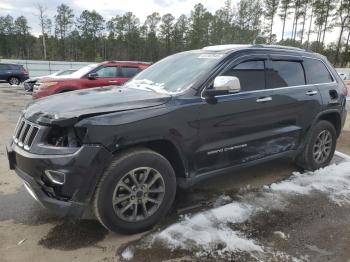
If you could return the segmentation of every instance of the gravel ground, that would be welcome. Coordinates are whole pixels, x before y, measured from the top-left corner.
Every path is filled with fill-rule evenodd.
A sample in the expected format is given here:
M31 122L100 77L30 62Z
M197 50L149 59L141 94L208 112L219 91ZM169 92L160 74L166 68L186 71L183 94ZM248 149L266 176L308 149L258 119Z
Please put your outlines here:
M267 185L288 179L297 168L287 160L278 160L242 170L233 174L226 174L217 178L204 181L189 191L179 191L171 214L150 233L128 236L109 233L93 219L86 219L75 223L57 216L42 208L26 192L19 178L9 170L4 146L12 135L19 113L25 104L31 101L31 96L25 93L21 87L10 87L5 84L0 84L0 133L0 261L119 261L124 259L120 255L126 250L132 250L130 257L132 261L219 261L229 259L208 254L199 257L194 255L196 250L173 249L163 244L147 245L147 238L179 221L183 216L205 211L217 205L223 194L234 200L238 200L243 188L246 192L257 194ZM253 239L270 248L273 252L264 259L272 261L289 260L295 257L302 261L350 261L350 205L338 206L331 202L322 194L313 194L303 197L291 197L287 209L255 214L247 221L230 225L233 229L238 228ZM350 154L350 126L349 121L338 142L337 150ZM253 261L257 258L244 252L230 252L230 260ZM274 234L279 231L289 237L285 238L280 234ZM341 162L342 158L336 157L334 162ZM287 253L291 256L282 256Z

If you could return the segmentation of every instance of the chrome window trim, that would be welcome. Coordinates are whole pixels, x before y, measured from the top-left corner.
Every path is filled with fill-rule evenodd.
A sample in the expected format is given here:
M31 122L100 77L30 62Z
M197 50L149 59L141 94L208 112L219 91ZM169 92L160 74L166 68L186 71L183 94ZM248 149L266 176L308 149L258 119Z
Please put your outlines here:
M233 60L230 64L235 62L240 59L246 57L251 57L253 58L255 56L259 57L260 56L267 56L267 59L263 59L261 60L265 60L263 61L268 60L268 54L246 54L248 55L244 55L240 56ZM214 96L217 97L230 96L244 93L249 92L253 92L260 91L262 90L255 90L253 91L239 92L234 94L230 94L224 95ZM201 99L205 100L204 95L203 97L203 93L206 89L207 88L203 88L200 94ZM266 65L265 63L265 67L266 69ZM266 89L261 89L264 90Z
M320 83L316 84L309 84L303 85L291 86L275 88L263 89L259 90L245 91L232 94L222 95L215 96L216 98L232 96L237 96L235 95L254 93L261 92L277 90L281 90L293 88L317 86L321 85L330 84L335 84L338 82L334 79L336 79L333 74L329 69L325 62L318 58L315 58L307 56L301 56L301 58L306 58L321 61L333 79L333 82ZM249 55L244 55L239 57L232 61L232 63L233 63L241 58L254 56L265 55L269 56L271 54L251 54ZM206 89L207 88L203 88L200 95L202 100L205 100L205 97L203 95L203 93ZM280 56L292 56L294 55L278 54Z

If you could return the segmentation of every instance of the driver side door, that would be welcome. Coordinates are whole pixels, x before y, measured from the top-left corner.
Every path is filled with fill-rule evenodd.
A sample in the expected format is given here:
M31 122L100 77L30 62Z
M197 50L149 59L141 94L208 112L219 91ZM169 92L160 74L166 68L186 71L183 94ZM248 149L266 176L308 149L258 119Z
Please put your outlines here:
M114 85L119 85L121 84L120 79L120 71L118 66L114 65L112 66L106 66L100 67L96 69L92 72L90 73L96 73L97 77L93 79L91 79L87 77L85 79L84 84L86 88L98 87Z
M266 88L266 79L267 77L266 68L268 57L263 55L251 55L242 57L235 60L218 74L225 76L235 76L240 80L241 90L239 93L216 96L217 102L213 104L203 101L200 107L200 123L199 140L194 163L196 172L201 175L216 170L221 170L232 166L241 164L260 159L279 152L280 143L288 143L284 141L278 143L274 143L283 133L276 117L277 113L274 107L275 101L272 100L273 90Z

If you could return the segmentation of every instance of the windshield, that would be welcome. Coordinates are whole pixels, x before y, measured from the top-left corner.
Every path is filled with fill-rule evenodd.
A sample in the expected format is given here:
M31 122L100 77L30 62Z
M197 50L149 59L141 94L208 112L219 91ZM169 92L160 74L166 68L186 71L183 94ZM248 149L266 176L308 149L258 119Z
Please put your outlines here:
M163 93L180 93L188 89L202 76L208 73L210 69L214 67L219 61L223 55L221 54L204 53L192 52L194 53L185 52L170 56L156 63L138 74L130 81L125 85L128 87L147 89Z
M83 67L73 73L69 75L69 77L76 78L80 78L98 66L98 64L90 64L88 65Z
M56 75L68 75L73 73L77 71L78 70L63 70L65 71L61 71Z

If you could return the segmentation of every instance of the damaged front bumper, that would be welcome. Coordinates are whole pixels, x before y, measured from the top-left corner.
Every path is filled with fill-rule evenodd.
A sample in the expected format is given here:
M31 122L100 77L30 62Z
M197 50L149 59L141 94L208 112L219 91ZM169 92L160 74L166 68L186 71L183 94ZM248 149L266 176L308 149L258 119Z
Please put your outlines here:
M112 155L111 153L102 146L98 145L83 145L75 152L70 154L54 155L34 154L24 150L14 143L11 143L7 148L10 169L14 170L23 181L30 194L45 207L52 210L61 215L65 215L77 218L81 217L84 212L85 208L90 202L97 184L102 174ZM64 175L63 183L59 183L47 175L48 171L52 171Z

